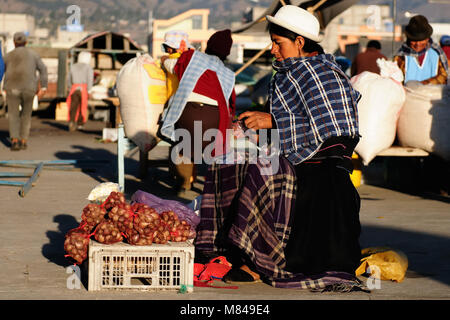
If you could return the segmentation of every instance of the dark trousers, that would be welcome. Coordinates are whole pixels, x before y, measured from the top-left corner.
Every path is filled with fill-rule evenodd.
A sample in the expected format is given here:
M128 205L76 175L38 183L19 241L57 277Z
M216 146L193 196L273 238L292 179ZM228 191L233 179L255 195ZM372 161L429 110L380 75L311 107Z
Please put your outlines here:
M195 152L194 144L200 139L194 140L194 122L199 121L201 122L201 130L202 137L201 148L202 152L212 141L203 141L203 134L209 129L218 129L219 127L220 117L219 108L216 106L209 105L201 103L192 102L188 102L185 107L179 119L175 125L175 129L186 129L190 133L191 141L191 154L192 160L194 157L194 150Z
M171 163L170 167L182 187L186 189L190 189L191 181L191 177L195 178L196 173L195 164L193 163L195 150L194 143L197 143L194 139L194 121L201 121L202 127L202 133L201 131L202 138L205 131L212 128L218 129L219 126L220 116L218 107L194 102L188 102L185 107L181 116L175 125L176 130L177 129L183 128L189 132L191 139L191 152L190 159L191 163L184 163L176 165ZM201 152L212 142L210 141L201 141Z
M71 98L70 113L70 121L76 122L75 121L78 111L80 112L80 116L78 118L78 124L81 125L83 124L83 120L81 116L81 99L82 99L80 90L76 90L72 93Z
M33 101L36 92L29 90L20 90L12 89L7 91L7 103L8 107L9 129L11 139L28 139L31 126L31 120ZM19 111L20 104L22 107L22 111Z

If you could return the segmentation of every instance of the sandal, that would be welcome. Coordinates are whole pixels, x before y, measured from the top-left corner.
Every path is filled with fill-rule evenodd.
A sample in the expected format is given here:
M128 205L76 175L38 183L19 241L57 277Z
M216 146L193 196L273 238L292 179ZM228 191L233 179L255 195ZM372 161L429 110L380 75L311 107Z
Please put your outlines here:
M258 283L262 282L260 278L259 274L256 273L252 271L245 265L244 265L239 268L234 268L229 271L223 278L222 280L227 283L242 284Z

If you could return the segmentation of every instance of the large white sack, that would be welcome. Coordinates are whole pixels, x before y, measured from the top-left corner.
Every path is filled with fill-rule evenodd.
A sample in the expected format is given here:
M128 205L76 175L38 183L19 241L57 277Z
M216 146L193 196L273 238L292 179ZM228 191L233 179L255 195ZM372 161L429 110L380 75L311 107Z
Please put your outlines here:
M361 157L364 165L368 165L378 153L390 147L395 140L397 120L401 109L405 100L405 92L401 83L390 78L381 76L375 73L366 71L350 79L354 88L360 92L362 97L358 104L358 111L359 129L361 138L355 149L356 153Z
M419 148L431 153L433 153L447 160L450 160L450 86L442 85L424 85L417 82L409 82L406 86L406 100L400 115L397 128L397 136L401 146Z
M131 140L144 152L150 151L157 143L158 120L164 108L164 105L167 99L166 76L164 72L151 56L145 54L130 60L123 66L117 76L117 91L120 102L120 112L124 126L126 136Z

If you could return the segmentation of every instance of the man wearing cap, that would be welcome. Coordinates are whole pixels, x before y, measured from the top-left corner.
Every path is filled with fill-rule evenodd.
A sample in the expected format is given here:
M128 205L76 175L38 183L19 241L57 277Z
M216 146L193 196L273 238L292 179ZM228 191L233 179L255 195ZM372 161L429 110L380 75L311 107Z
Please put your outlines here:
M27 40L24 33L20 32L15 34L13 38L15 46L15 49L7 54L4 59L5 65L5 73L4 88L7 95L7 99L9 122L9 127L11 142L11 150L16 151L27 148L27 142L31 125L32 104L36 91L39 98L46 92L47 86L47 69L36 52L26 47ZM39 80L41 88L38 91L38 84ZM36 71L39 71L39 78L37 78ZM18 110L20 105L22 106L22 111Z
M405 28L406 41L401 47L394 58L405 77L404 81L405 85L409 81L418 81L424 84L446 84L448 72L448 61L444 52L440 46L432 41L431 36L433 32L433 28L428 22L427 18L422 15L416 15L410 19L409 23Z
M202 161L204 150L212 141L204 141L203 136L208 129L217 129L223 139L216 139L212 156L216 156L223 153L225 144L226 130L231 127L231 121L235 111L235 93L234 89L235 77L234 73L226 67L223 62L230 53L232 44L231 31L228 29L215 32L208 40L205 53L195 50L188 50L182 53L178 59L162 59L165 68L168 72L176 75L180 82L177 90L168 102L168 106L163 115L160 130L161 134L174 142L178 141L174 129L186 129L190 135L190 155L185 157L187 162L195 162ZM192 181L182 181L181 189L190 190ZM196 122L201 124L201 132L196 133ZM201 154L194 154L197 150Z

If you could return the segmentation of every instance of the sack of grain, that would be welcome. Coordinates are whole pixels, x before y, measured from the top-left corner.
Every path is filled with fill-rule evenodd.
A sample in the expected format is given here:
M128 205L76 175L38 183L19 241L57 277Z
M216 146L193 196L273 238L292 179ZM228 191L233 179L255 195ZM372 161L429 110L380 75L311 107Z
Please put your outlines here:
M405 91L401 83L389 77L383 77L375 73L365 71L351 79L354 88L360 92L362 97L358 104L359 129L361 138L355 150L363 161L364 165L368 165L378 153L390 147L393 143L395 139L397 125L397 121L401 109L405 100Z
M406 100L400 115L397 128L397 136L401 146L419 148L439 156L446 160L450 160L450 92L450 86L444 85L424 85L418 82L409 82L406 86Z

